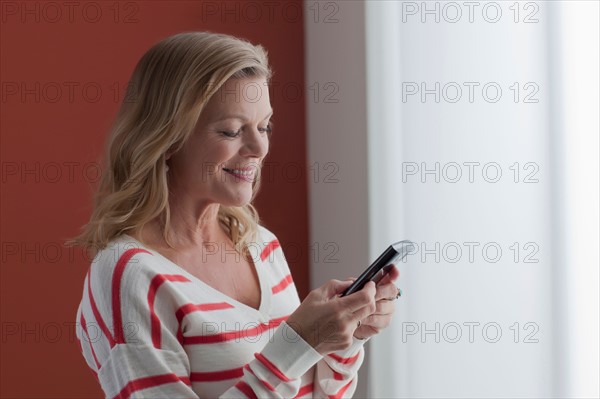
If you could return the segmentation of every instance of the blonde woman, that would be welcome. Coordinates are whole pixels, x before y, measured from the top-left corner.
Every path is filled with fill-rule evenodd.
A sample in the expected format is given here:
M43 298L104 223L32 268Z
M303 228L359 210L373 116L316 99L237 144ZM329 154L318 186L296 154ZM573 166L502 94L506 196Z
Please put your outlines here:
M315 290L301 303L277 237L259 222L258 214L251 203L258 190L261 165L269 149L273 113L267 88L271 74L265 50L244 40L207 31L177 34L156 44L142 58L133 72L126 98L118 114L107 147L105 171L95 199L92 218L70 245L81 245L90 250L93 260L84 281L82 299L77 312L77 335L83 356L108 398L272 398L351 397L356 389L358 370L364 360L364 342L390 324L397 290L393 282L398 276L397 268L376 286L371 282L362 290L346 297L337 296L353 281L332 280Z

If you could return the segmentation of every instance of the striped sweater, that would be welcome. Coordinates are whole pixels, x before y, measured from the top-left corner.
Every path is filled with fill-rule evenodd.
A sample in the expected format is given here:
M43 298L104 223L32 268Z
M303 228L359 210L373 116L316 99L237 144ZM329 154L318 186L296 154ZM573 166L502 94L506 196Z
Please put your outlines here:
M96 255L84 280L82 299L77 311L77 337L83 357L108 398L351 398L356 388L358 370L364 360L364 340L355 339L349 348L323 356L298 335L285 321L301 303L283 252L275 235L263 226L259 226L259 240L249 247L260 282L261 302L258 310L239 302L215 289L166 258L125 234L114 240Z

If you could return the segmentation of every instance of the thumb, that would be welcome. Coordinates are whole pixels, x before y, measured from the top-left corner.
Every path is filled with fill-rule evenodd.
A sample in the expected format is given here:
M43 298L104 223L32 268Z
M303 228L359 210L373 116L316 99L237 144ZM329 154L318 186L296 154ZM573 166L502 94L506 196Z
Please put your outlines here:
M328 293L330 298L341 294L353 283L356 278L350 278L348 279L343 281L337 280L331 280L331 282L328 287Z

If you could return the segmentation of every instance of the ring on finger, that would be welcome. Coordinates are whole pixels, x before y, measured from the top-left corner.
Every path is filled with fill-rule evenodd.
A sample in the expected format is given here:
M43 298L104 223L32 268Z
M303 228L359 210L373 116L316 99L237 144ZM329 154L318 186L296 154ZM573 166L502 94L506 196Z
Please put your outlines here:
M396 299L400 298L402 295L402 291L399 287L398 290L397 294L395 298Z
M402 291L401 289L397 287L397 291L398 289L396 296L391 298L385 298L390 301L395 300L401 297L402 295Z

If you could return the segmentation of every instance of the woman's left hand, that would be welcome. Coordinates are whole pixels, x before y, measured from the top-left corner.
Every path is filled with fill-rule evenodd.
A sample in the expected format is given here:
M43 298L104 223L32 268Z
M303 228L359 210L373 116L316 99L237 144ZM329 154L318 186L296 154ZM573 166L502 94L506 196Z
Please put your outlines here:
M369 316L360 321L360 326L355 330L354 337L358 339L366 339L381 332L384 329L388 327L391 322L392 316L395 310L395 302L398 289L394 281L397 280L400 274L396 266L394 264L391 269L378 283L376 287L376 311ZM353 277L352 280L357 279Z

